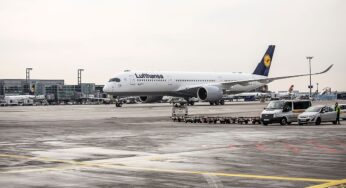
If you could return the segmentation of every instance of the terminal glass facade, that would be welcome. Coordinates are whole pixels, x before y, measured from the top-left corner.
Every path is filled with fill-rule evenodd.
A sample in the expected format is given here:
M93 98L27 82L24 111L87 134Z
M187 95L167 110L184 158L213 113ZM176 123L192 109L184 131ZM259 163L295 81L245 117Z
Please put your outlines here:
M45 89L46 86L59 85L64 85L64 80L28 80L28 81L24 79L4 79L0 80L0 95L6 96L7 95L22 95L31 94L40 95L44 95L46 94Z

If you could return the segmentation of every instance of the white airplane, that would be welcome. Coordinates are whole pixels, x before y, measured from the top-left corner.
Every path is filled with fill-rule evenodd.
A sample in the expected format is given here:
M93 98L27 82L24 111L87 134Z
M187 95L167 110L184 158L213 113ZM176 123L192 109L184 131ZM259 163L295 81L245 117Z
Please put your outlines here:
M276 77L268 77L269 72L275 48L275 45L269 45L268 49L252 74L248 74L239 72L222 73L210 72L158 72L136 71L127 71L114 75L104 86L103 91L109 94L117 96L140 96L141 102L155 102L161 100L163 95L164 96L184 97L188 102L191 97L196 97L202 101L208 102L212 105L224 104L222 98L224 94L236 94L250 91L265 85L273 81L278 80L297 77L307 76L310 74L304 74ZM331 65L325 70L311 75L314 75L322 74L330 70L333 65Z

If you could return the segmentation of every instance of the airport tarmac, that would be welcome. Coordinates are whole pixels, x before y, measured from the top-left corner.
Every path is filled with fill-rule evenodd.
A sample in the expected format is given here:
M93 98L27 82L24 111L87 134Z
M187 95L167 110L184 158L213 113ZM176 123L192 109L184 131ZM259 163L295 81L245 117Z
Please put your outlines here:
M81 187L208 187L295 187L325 187L346 182L346 122L341 125L324 124L320 126L302 126L292 125L288 126L272 125L268 126L252 125L219 125L175 123L170 120L171 106L167 104L135 104L117 108L112 105L5 107L0 108L0 188L36 187ZM190 114L223 114L235 116L258 116L266 104L251 102L249 103L228 103L222 106L197 105L189 108Z

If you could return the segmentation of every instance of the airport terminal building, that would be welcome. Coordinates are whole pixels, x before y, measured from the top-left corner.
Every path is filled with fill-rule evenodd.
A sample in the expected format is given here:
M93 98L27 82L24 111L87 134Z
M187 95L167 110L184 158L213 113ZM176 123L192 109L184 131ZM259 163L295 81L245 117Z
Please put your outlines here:
M31 93L31 92L36 94L37 95L45 95L46 93L46 88L49 87L56 85L64 85L64 80L39 80L13 79L1 79L0 82L0 95L4 96L15 95L23 95Z
M44 80L32 79L28 80L24 79L0 79L0 97L22 95L41 95L45 96L48 101L57 102L63 101L67 102L84 100L90 98L102 98L106 96L103 92L103 85L97 85L94 83L82 83L79 85L65 85L65 80Z

